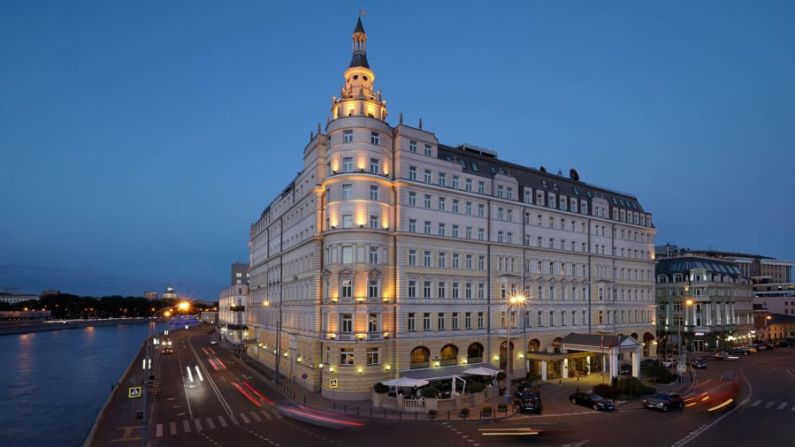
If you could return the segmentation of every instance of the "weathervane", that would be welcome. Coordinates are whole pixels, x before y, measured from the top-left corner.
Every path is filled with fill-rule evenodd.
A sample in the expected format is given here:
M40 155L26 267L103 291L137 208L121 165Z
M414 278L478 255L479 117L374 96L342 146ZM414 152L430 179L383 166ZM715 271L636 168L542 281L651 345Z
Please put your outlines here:
M367 16L367 10L363 9L359 9L359 17L362 17Z

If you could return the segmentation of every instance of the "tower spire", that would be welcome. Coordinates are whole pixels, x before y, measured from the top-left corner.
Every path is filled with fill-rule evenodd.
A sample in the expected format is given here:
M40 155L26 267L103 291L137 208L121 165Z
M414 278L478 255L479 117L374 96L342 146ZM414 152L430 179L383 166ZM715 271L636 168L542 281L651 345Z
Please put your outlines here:
M360 17L359 16L352 36L353 50L352 59L349 67L361 67L370 68L367 60L366 49L366 44L367 36Z

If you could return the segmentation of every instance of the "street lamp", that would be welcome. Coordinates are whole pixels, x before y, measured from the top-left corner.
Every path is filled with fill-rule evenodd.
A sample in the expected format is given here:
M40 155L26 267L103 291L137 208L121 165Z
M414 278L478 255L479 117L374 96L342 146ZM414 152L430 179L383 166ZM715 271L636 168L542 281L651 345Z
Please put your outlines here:
M516 293L508 298L506 317L507 322L506 327L506 386L504 399L507 404L510 404L512 400L511 391L512 363L512 353L510 348L511 344L510 339L510 329L513 323L511 316L512 311L518 308L521 308L526 304L527 298L523 293Z
M684 309L684 315L679 321L678 333L679 345L679 351L680 363L686 363L686 356L683 351L682 328L684 323L684 319L688 316L688 308L694 305L694 300L689 298L684 301L685 306ZM685 288L685 292L689 292L689 288L687 285Z

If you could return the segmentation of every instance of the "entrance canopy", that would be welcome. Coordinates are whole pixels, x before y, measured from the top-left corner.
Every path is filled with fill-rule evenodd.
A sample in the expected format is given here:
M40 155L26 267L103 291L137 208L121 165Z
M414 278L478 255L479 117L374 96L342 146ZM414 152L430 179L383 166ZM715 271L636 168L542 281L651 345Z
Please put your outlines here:
M584 334L570 333L561 340L561 349L567 350L607 353L615 349L619 351L637 351L641 346L640 342L629 336L606 335L594 334Z
M393 387L419 387L424 386L429 384L428 380L414 379L407 377L400 377L402 378L394 379L382 382L385 385Z

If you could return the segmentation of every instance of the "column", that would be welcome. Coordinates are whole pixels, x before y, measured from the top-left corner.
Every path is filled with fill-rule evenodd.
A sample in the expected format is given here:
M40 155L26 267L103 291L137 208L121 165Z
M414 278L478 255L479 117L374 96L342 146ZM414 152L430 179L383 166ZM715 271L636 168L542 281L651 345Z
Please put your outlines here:
M591 356L587 356L586 359L586 368L587 374L590 374L591 372Z
M569 358L564 358L562 364L562 378L566 379L567 378L569 377L568 370L569 372Z
M612 348L610 351L610 357L609 361L610 365L610 374L611 378L618 377L619 370L618 357L618 348Z
M540 370L541 380L543 381L547 381L547 362L546 360L542 360L541 362L540 360Z
M632 371L632 377L638 378L640 374L640 359L642 352L642 346L631 353Z

